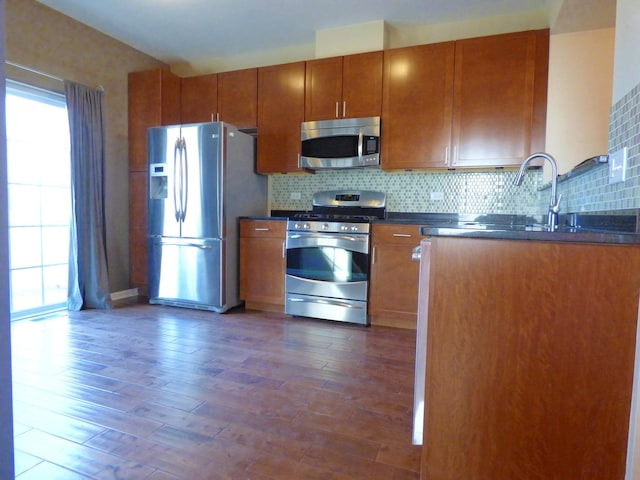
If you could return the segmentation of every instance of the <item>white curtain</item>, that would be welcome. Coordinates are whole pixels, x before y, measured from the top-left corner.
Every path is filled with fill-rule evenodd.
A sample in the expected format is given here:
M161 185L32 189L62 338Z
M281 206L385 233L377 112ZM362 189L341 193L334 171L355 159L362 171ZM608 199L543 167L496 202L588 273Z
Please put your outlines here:
M70 129L71 163L71 235L69 265L69 277L67 306L69 310L79 310L85 308L111 308L106 249L106 235L104 205L104 173L105 151L104 146L103 91L68 81L64 82Z

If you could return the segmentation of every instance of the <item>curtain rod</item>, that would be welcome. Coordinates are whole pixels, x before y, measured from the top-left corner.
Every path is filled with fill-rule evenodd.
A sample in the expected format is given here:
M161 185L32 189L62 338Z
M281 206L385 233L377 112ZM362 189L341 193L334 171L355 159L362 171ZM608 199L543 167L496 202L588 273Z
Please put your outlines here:
M45 77L64 83L65 80L61 78L26 66L7 60L5 60L5 64L39 75ZM102 85L98 85L96 88L104 92L104 88Z

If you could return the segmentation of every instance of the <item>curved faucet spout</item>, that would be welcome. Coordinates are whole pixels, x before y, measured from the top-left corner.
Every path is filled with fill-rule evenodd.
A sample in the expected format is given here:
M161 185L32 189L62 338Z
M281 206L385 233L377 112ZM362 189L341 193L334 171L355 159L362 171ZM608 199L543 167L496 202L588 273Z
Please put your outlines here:
M557 185L558 169L556 160L550 155L546 153L539 152L531 155L524 160L513 183L514 185L519 186L522 184L528 164L533 160L537 158L542 158L548 161L551 165L552 172L551 175L551 195L549 207L548 222L548 227L550 231L556 231L558 224L558 218L560 197L557 194Z

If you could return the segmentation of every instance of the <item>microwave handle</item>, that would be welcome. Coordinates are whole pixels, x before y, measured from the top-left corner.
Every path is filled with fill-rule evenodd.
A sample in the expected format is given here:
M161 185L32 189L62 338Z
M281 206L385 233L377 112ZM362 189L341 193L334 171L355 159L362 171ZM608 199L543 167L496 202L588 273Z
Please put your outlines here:
M358 157L361 158L363 154L363 135L362 130L359 134L358 139Z

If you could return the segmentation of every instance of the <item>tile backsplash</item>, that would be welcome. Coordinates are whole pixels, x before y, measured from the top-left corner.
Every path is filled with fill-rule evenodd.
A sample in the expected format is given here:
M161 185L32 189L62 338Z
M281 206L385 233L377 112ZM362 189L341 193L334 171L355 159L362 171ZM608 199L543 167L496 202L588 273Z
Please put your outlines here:
M549 188L543 184L542 169L529 170L521 187L512 185L516 172L511 170L475 171L402 172L392 173L374 169L320 171L313 175L278 175L270 177L270 209L275 210L308 210L311 206L312 193L319 190L346 189L362 189L384 191L388 196L388 211L393 212L545 215L549 201ZM557 192L562 194L561 213L614 211L640 208L640 84L612 107L610 115L609 140L609 152L614 152L626 146L628 150L627 181L612 185L608 183L609 166L605 165L559 183Z
M539 214L539 188L542 184L542 173L539 169L529 171L522 186L517 187L512 184L517 172L501 170L482 172L445 171L441 172L405 172L391 173L376 169L355 169L318 171L315 175L280 175L270 177L271 182L270 209L275 210L310 210L313 192L321 190L346 189L357 189L374 190L386 192L388 197L388 211L393 212L440 213L468 213L481 214L494 213L517 214Z
M609 171L608 164L595 169L574 179L570 179L558 185L558 192L563 194L563 199L561 205L563 211L574 212L587 212L610 211L640 208L640 85L638 85L612 107L610 114L609 133L609 152L614 152L626 146L628 150L628 164L625 182L609 185L608 180Z

